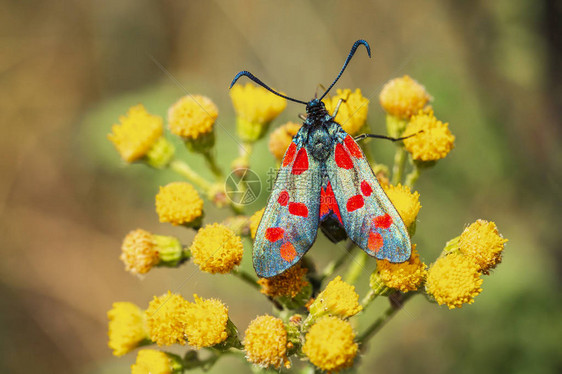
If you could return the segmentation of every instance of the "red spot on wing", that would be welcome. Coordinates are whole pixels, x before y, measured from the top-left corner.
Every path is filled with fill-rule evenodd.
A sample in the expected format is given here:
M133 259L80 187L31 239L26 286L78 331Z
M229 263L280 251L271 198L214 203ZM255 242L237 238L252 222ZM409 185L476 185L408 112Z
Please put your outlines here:
M351 159L346 151L344 147L341 143L337 143L335 149L335 161L338 167L346 169L350 169L353 168L353 163Z
M297 255L294 245L289 242L285 242L280 248L280 255L284 260L288 262L292 262L296 256Z
M336 215L340 223L343 224L341 216L337 202L330 182L328 182L327 187L321 189L320 213L320 217L321 217L327 214L331 211Z
M363 196L359 195L355 195L355 196L350 197L347 202L346 207L348 212L351 212L363 207L364 205L364 201Z
M271 228L267 228L265 234L265 238L271 242L274 242L281 239L283 236L285 230L283 228L279 227L273 227Z
M298 152L294 162L292 170L292 174L296 175L300 175L301 174L308 169L309 165L308 160L308 156L306 151L303 147Z
M289 195L287 191L285 190L283 190L280 194L278 198L278 203L282 206L286 206L288 203L289 199Z
M370 232L368 242L368 249L373 252L378 252L382 247L384 243L384 241L380 233L374 232Z
M290 164L293 160L295 156L296 148L296 144L293 142L291 142L291 143L285 154L282 165L285 167L286 166Z
M289 205L288 209L290 214L298 216L307 217L309 212L308 213L308 209L305 204L292 202L293 203L289 203Z
M361 190L363 194L363 195L367 197L371 195L372 191L373 191L371 186L367 181L363 180L361 183Z
M344 142L346 146L350 152L353 157L358 158L362 158L363 156L362 151L354 140L349 134L344 140Z
M392 225L393 221L392 217L387 213L387 214L380 216L375 217L373 221L375 227L380 228L386 229L390 227Z
M329 213L330 209L329 202L329 198L325 189L322 186L320 196L320 205L319 216L321 217Z

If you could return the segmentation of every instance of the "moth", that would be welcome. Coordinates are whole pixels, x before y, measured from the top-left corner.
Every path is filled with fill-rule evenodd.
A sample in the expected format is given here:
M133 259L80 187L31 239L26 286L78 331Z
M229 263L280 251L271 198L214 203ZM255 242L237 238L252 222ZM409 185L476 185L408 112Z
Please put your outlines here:
M288 97L272 89L248 71L241 71L233 78L231 88L240 77L245 76L271 92L288 100L306 105L306 117L301 128L294 137L284 156L275 183L256 233L253 252L253 265L259 277L268 278L278 275L295 265L315 242L319 226L334 243L347 237L371 256L397 263L409 260L411 253L411 243L407 229L396 209L384 192L356 140L342 129L341 125L334 121L339 104L333 115L329 114L322 100L339 79L359 46L363 45L371 57L370 45L364 40L356 40L339 74L320 98L315 98L307 102Z

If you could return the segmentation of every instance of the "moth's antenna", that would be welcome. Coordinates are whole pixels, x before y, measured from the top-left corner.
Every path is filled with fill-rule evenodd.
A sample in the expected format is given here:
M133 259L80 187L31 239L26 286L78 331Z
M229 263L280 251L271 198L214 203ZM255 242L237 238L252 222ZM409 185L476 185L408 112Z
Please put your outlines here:
M240 71L234 78L229 88L232 88L233 86L240 77L245 76L264 88L276 95L284 98L291 101L307 105L307 102L302 101L295 99L289 97L279 93L272 89L256 77L251 73L247 71Z
M340 72L336 78L326 91L319 99L321 101L335 84L341 76L346 68L351 59L359 46L359 45L363 45L366 47L369 57L371 57L371 53L369 44L364 40L357 40L352 47L350 52Z

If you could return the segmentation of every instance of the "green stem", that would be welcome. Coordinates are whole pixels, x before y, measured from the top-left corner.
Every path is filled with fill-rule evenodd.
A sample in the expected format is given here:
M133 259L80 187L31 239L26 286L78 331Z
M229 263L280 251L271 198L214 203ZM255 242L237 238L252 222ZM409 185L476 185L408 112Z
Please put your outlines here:
M324 279L328 278L343 264L350 253L355 246L355 245L350 239L346 246L345 252L337 259L332 261L325 267L320 276L319 281L323 282Z
M237 277L246 283L259 290L260 289L260 285L258 284L256 279L251 275L243 270L237 269L231 271L231 274Z
M193 183L206 192L210 190L212 184L202 177L189 166L188 164L181 160L176 159L171 162L169 166L171 170L184 177Z
M344 279L347 283L351 284L355 284L355 283L365 268L365 264L368 257L367 253L364 251L358 251L354 257L352 262L346 274Z
M363 308L363 311L366 311L365 310L370 304L378 295L371 289L370 288L366 296L361 300L361 303L360 303Z
M414 162L414 167L412 171L407 175L405 181L405 185L413 189L414 186L421 174L421 170Z
M401 182L406 160L406 152L402 146L398 146L395 155L394 159L394 163L392 175L392 179L391 184L396 185Z
M357 341L364 344L367 341L379 331L385 324L389 322L400 309L402 309L406 302L413 296L417 294L416 292L409 292L404 294L402 298L399 302L393 302L391 298L391 306L387 308L383 315L377 319L370 325L368 326L366 330L361 333L358 338Z
M207 151L203 153L204 157L211 170L217 179L218 180L222 180L223 178L223 173L221 169L216 162L216 161L215 157L213 153L209 151Z

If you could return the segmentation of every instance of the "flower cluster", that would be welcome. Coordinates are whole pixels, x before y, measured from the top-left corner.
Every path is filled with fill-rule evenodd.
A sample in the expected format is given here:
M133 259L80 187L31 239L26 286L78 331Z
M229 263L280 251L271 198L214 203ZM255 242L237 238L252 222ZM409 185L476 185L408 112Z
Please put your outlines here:
M229 308L219 299L195 296L189 302L178 291L156 296L143 308L129 302L115 302L108 314L108 345L117 357L139 348L136 361L131 367L132 373L178 373L197 368L207 370L225 353L241 352L248 363L259 369L296 370L305 365L314 366L316 371L338 372L356 365L359 351L385 321L397 313L403 303L416 294L425 294L430 300L453 309L471 303L482 290L483 278L500 263L505 242L493 222L478 220L446 244L440 256L429 266L422 260L424 249L412 244L410 259L400 263L375 258L370 262L377 267L370 275L368 293L361 298L357 291L360 275L368 264L367 253L353 249L354 245L349 239L346 251L320 270L309 256L282 273L270 278L259 278L247 271L243 262L244 248L253 246L256 236L266 208L245 212L246 206L228 198L223 167L215 160L215 125L219 110L211 99L202 95L186 95L170 106L167 115L167 129L183 143L187 150L202 158L213 179L204 178L198 169L182 160L170 142L164 138L164 118L150 113L141 104L131 107L107 135L124 161L172 171L184 179L161 186L155 197L155 207L160 222L171 225L173 230L194 230L192 243L182 243L178 237L159 235L140 228L130 231L123 239L120 257L129 273L146 276L155 267L177 268L191 260L201 272L237 278L273 305L273 312L254 317L241 338L235 323L229 319ZM398 138L394 165L390 167L373 162L367 147L363 151L381 186L362 191L367 196L375 191L382 198L386 195L391 202L385 205L386 213L398 214L410 236L414 237L421 208L420 193L414 189L414 184L425 169L433 166L453 149L455 139L447 123L437 120L429 103L432 99L424 87L407 75L387 82L380 95L380 104L386 112L387 136ZM250 168L250 156L256 142L264 138L272 121L285 109L286 101L261 87L235 84L230 91L241 152L231 158L230 171L239 177L242 191L250 191L244 170ZM369 100L358 90L338 89L335 95L324 98L326 109L350 136L369 131L368 118ZM269 148L272 162L281 163L293 138L303 125L287 121L269 134ZM378 320L365 313L366 326L359 325L358 314L362 314L377 297L390 299L391 304ZM220 223L208 219L210 204L219 209L230 209L232 213ZM187 353L182 357L163 350L172 345L189 346ZM321 227L325 234L333 240L332 231L338 227ZM337 275L346 263L347 271ZM146 349L146 345L155 345L157 349Z

